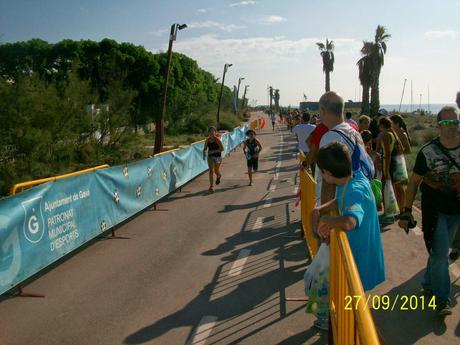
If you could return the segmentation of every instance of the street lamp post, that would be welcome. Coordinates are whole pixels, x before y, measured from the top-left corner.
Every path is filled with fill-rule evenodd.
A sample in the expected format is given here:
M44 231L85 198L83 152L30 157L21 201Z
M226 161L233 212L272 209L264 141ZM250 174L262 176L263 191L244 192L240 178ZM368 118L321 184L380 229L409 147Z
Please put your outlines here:
M236 98L236 111L238 111L239 97L239 90L241 82L241 81L245 79L244 77L240 77L238 80L238 84Z
M169 43L167 61L164 80L160 113L160 116L155 126L155 142L154 149L153 153L156 154L161 152L163 148L164 144L164 119L166 111L167 90L168 86L169 78L169 73L171 64L172 56L172 47L173 43L176 39L177 31L185 28L188 26L185 24L172 24L170 32Z
M216 129L219 130L220 120L220 110L224 84L226 72L227 72L228 68L232 66L232 64L225 64L223 74L221 87L218 105L218 107L216 119Z

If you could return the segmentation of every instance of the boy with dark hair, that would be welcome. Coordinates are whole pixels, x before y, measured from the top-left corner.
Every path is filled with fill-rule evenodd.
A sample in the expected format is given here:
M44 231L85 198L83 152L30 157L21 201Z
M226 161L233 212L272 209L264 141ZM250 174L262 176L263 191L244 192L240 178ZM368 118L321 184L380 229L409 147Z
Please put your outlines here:
M323 175L323 179L329 183L337 186L337 194L336 198L317 208L313 209L312 216L313 230L317 232L323 241L328 241L332 229L339 228L345 230L361 279L364 290L370 290L385 280L384 261L380 231L376 206L373 194L368 180L361 171L352 172L352 161L347 146L341 143L333 142L320 149L317 158L317 164ZM339 215L335 216L327 215L332 211L337 211Z

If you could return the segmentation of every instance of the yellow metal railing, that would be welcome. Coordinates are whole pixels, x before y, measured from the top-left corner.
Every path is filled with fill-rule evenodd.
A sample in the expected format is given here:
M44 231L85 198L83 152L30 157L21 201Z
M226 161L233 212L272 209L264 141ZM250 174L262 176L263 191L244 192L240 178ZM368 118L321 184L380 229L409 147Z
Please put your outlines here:
M102 169L110 167L108 164L103 164L105 165L100 165L95 167L82 170L70 173L52 177L40 179L24 182L18 183L13 186L11 190L11 195L15 195L18 189L24 190L24 188L26 188L41 184L52 181L54 181L70 177L87 173L92 172L96 170Z
M335 345L381 345L385 343L380 338L372 317L361 281L346 234L343 230L337 229L331 232L330 245L330 289L329 304L332 336ZM302 167L300 173L301 199L301 216L303 229L307 243L308 251L312 257L316 254L318 247L318 241L311 228L311 212L315 205L315 182L311 175ZM299 156L301 161L304 156Z

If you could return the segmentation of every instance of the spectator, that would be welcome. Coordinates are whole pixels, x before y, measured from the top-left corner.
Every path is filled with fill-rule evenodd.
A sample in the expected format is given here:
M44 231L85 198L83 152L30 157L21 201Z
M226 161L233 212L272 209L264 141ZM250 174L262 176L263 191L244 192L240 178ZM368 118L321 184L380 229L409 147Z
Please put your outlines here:
M458 91L456 97L456 103L458 108L460 108L460 91Z
M309 153L309 148L306 142L306 140L310 135L312 133L316 126L314 125L309 124L310 119L310 115L308 112L304 112L301 119L301 123L297 125L293 128L293 132L297 135L298 143L298 147L299 151L303 152L305 156Z
M362 283L365 292L370 290L385 280L384 259L378 217L373 194L368 180L360 170L352 175L352 163L348 147L342 143L332 142L322 147L318 153L317 165L323 176L323 180L329 184L337 186L337 197L312 211L312 228L323 240L328 243L331 229L338 228L345 230ZM319 328L325 324L325 320L317 320L315 326ZM329 216L330 211L338 211L339 216Z
M381 109L379 110L377 115L373 116L369 126L369 130L370 130L373 136L373 149L378 152L380 148L378 146L378 137L380 133L379 122L382 117L386 117L390 116L386 109Z
M361 115L359 119L358 126L359 131L360 133L366 130L369 130L369 128L371 120L367 115Z
M346 112L345 117L346 118L345 122L347 122L351 127L357 131L359 131L358 124L352 118L352 113L350 112Z
M329 130L321 139L319 149L331 142L340 142L346 144L352 153L354 149L354 145L364 145L361 137L348 123L344 122L344 118L343 114L344 104L343 98L335 92L327 92L321 97L319 102L320 110L320 117L321 121ZM326 182L322 184L321 174L317 174L317 191L321 190L319 202L324 203L332 199L335 194L335 186Z
M392 128L394 132L403 146L403 154L407 154L411 152L411 141L409 133L407 129L407 127L403 119L400 115L391 115L390 119L392 123Z
M452 246L452 250L449 256L449 258L453 261L457 260L460 256L460 225ZM456 103L458 108L460 109L460 90L456 95Z
M457 230L460 225L460 150L459 117L455 107L445 106L437 115L438 126L440 136L423 146L417 155L415 165L409 183L407 191L406 206L400 216L399 225L408 232L409 223L413 223L412 210L413 203L419 184L422 196L422 227L424 234L424 238L429 254L426 270L422 282L423 292L427 295L435 295L438 314L444 316L451 314L449 296L450 298L451 286L449 272L448 252Z
M310 166L312 173L316 180L318 180L316 174L315 163L316 165L316 157L319 147L320 141L322 137L328 130L328 129L323 123L319 122L308 138L306 139L306 143L309 149L309 152L306 158L305 162L307 167ZM320 194L317 190L317 199Z
M370 157L371 156L374 160L375 157L373 157L375 154L372 149L372 133L368 130L364 130L361 132L361 136L363 140L364 144L366 148L366 151Z
M408 179L406 164L405 159L403 154L405 150L404 146L399 139L392 128L392 121L388 118L381 118L379 123L380 125L380 147L382 147L382 162L384 182L386 183L390 181L392 184L400 211L404 206L405 202L406 186Z

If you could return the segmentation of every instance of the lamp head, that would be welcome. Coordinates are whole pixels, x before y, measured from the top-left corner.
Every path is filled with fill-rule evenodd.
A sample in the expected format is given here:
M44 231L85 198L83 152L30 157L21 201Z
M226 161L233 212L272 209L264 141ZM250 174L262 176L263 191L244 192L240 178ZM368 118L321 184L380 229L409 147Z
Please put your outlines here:
M178 29L181 30L187 28L187 24L180 24L182 25L178 25Z

